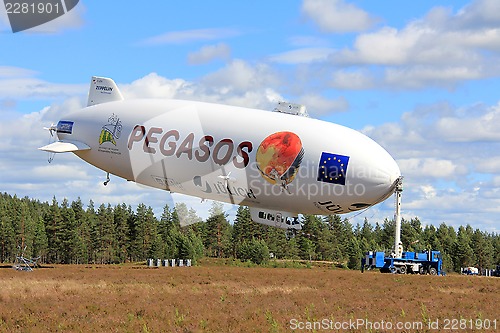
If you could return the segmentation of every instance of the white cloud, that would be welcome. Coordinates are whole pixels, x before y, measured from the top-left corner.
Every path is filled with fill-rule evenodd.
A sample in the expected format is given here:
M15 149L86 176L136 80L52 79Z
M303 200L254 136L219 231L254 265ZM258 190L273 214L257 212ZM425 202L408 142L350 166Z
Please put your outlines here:
M276 85L279 81L272 69L268 66L263 64L257 64L253 66L242 60L237 59L232 61L225 67L217 71L207 75L200 82L206 91L212 94L220 96L235 94L240 95L249 92L262 90Z
M492 157L482 160L478 161L475 165L475 169L477 172L486 173L500 173L500 156L490 156ZM495 176L494 183L495 184L497 184L497 179L500 180L500 174L499 176ZM500 183L499 185L494 185L500 187Z
M9 117L15 116L14 120L8 121L0 121L0 148L5 152L9 151L9 154L22 153L26 152L26 149L31 149L26 146L26 139L28 139L36 144L42 143L42 139L47 139L41 126L42 124L42 120L48 108L38 112L34 112L30 114L23 115L17 113ZM27 133L31 134L24 140L19 140L19 136L25 137Z
M480 68L473 68L464 65L455 67L445 66L439 68L428 66L415 66L404 68L390 68L386 70L385 81L387 85L392 87L416 89L425 88L429 86L452 86L458 81L464 81L476 79L479 79L484 76Z
M402 174L409 177L425 179L433 178L438 179L452 179L466 174L468 170L463 166L457 164L450 160L433 158L412 158L408 159L398 159L397 161L400 167Z
M329 56L334 50L330 48L303 48L272 55L268 58L272 62L282 63L287 64L301 64L317 62L323 62L327 60Z
M9 30L11 31L10 24L7 13L5 9L5 6L1 5L3 6L0 6L0 31Z
M124 84L119 87L125 99L144 98L179 98L179 95L188 95L193 88L191 83L181 79L170 79L160 76L156 73L151 73L143 77L134 81L130 84Z
M224 67L202 78L197 82L191 82L180 79L168 79L155 73L149 74L129 84L119 85L125 98L166 98L185 99L239 106L267 109L271 110L275 103L284 99L270 87L277 85L278 79L268 66L261 64L253 66L241 60L233 60Z
M294 64L323 64L323 69L330 68L319 75L323 78L328 75L333 76L332 86L341 89L370 89L374 86L389 89L421 89L431 87L455 88L460 82L492 77L500 74L500 15L492 13L499 6L497 0L476 0L457 12L445 7L433 7L425 16L416 19L399 28L388 26L358 34L352 44L342 48L332 49L312 46L307 48L293 50L271 56L271 61ZM358 22L342 10L352 6L338 0L333 1L321 0L304 0L303 11L316 22L326 32L338 31L332 26L343 24L344 19L336 17L339 15L354 25ZM354 12L359 11L364 12L354 7ZM370 18L362 21L374 21Z
M355 90L359 90L373 88L375 81L370 72L363 70L338 70L333 73L332 78L330 85L334 88L338 89Z
M302 11L306 17L310 19L319 26L320 29L327 32L334 32L338 33L364 31L372 27L376 20L365 11L352 4L348 3L343 0L304 0L302 7Z
M495 0L475 0L460 10L457 16L460 25L464 27L472 28L477 27L497 27L500 20L500 3Z
M188 54L188 63L196 65L208 63L216 59L229 60L231 53L231 49L227 44L223 43L219 43L214 45L209 45L203 46L200 50Z
M450 141L457 142L486 141L493 141L500 142L500 103L495 106L490 108L486 108L484 114L480 116L466 117L460 117L454 116L441 118L437 123L436 130L440 132L443 137Z
M11 100L23 98L36 99L48 99L66 97L86 93L88 90L88 86L80 84L57 84L48 82L35 77L38 73L29 69L6 66L0 66L0 99L5 98Z
M458 65L466 62L472 64L480 62L482 58L481 54L473 48L488 45L493 41L499 40L498 33L489 33L483 30L473 31L457 31L451 30L447 27L442 29L437 29L425 21L416 21L399 30L391 27L384 27L375 32L360 34L356 39L352 48L342 50L331 60L340 64L373 64L393 66L413 64L422 65L433 65L437 64Z
M334 62L340 63L353 64L362 63L392 65L399 65L407 62L411 49L420 36L423 31L416 31L410 27L401 32L394 28L386 27L375 32L366 34L361 34L356 38L353 49L347 49L343 50L333 58Z
M8 66L0 66L0 78L4 78L15 77L19 78L20 77L31 77L38 73L35 73L37 72L28 69L16 67Z
M423 185L419 187L422 193L425 198L426 199L431 199L436 197L436 189L431 185Z
M240 34L240 32L234 29L224 28L208 28L206 29L198 29L179 31L172 31L159 35L147 38L140 42L140 44L145 45L179 44L190 43L195 42L217 40L224 39L236 36Z
M68 165L45 165L41 166L37 166L33 168L31 176L35 177L39 182L40 180L49 181L55 179L59 181L71 179L84 179L88 178L87 173L80 169L75 169L74 166Z
M496 119L499 105L489 107L482 105L454 108L442 102L434 105L420 106L402 116L400 122L383 124L379 126L366 127L363 131L386 148L396 159L404 177L403 208L435 225L444 222L456 226L470 222L481 224L483 229L498 232L499 228L494 216L500 212L500 200L498 188L500 171L500 161L496 152L500 150L500 137L492 136L496 132L500 132L500 125Z
M88 91L88 87L86 85L74 84L61 84L51 83L35 78L14 78L10 79L0 79L0 98L23 98L46 99L57 98L77 95Z
M340 97L336 99L327 99L322 96L315 94L307 94L299 98L300 103L306 106L309 114L313 116L318 117L322 115L341 112L347 111L349 108L349 103L344 97Z
M443 151L446 151L447 155L455 158L463 155L464 146L474 151L474 156L491 158L491 144L500 143L500 103L491 107L475 104L467 107L455 108L445 103L437 103L433 105L421 106L410 112L404 113L400 123L389 123L376 127L366 127L363 132L389 145L396 147L401 157L411 158L425 156L440 157ZM407 147L414 147L409 151Z

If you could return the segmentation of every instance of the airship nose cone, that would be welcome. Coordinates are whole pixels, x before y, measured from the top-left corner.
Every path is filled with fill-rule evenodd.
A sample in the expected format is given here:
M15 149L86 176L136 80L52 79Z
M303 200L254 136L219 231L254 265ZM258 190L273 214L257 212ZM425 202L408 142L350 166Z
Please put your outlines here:
M371 175L366 179L367 185L367 191L374 204L382 201L388 198L393 193L398 182L401 177L401 172L396 162L389 153L379 146L377 157L368 164Z
M356 164L353 158L352 175L355 184L359 184L357 194L362 188L362 193L359 197L360 202L364 202L369 205L378 203L388 198L393 193L398 182L401 176L401 172L394 158L383 148L368 137L363 137L363 144L358 146L359 148L356 155Z

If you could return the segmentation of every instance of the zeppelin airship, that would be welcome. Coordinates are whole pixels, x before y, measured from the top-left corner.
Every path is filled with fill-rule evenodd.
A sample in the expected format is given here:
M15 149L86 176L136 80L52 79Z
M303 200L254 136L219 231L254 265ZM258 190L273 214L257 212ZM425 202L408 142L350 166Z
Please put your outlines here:
M314 214L318 215L341 214L361 210L381 202L391 196L401 176L398 165L387 151L371 139L359 132L333 123L310 118L304 106L280 101L272 111L192 101L163 99L141 99L125 100L112 78L92 77L88 98L88 105L80 111L70 114L48 129L58 137L56 141L39 149L53 153L72 152L83 160L108 173L122 178L144 185L173 192L250 207L251 218L256 222L285 229L297 230L301 228L297 218L298 214Z

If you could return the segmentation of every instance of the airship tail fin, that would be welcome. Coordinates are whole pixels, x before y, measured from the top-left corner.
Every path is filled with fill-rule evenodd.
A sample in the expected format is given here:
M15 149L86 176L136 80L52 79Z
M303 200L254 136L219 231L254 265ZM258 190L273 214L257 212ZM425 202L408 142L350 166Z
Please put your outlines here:
M91 82L88 97L88 101L87 106L90 106L110 102L123 100L123 97L120 92L116 84L112 79L103 77L99 77L93 76Z

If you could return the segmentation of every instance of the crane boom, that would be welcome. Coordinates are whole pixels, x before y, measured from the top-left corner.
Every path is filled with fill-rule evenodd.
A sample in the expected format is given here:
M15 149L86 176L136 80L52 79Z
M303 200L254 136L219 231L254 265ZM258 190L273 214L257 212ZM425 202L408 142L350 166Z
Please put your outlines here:
M401 240L401 210L402 194L403 188L402 181L402 177L400 177L396 185L395 190L395 237L394 250L395 258L402 258L403 248Z

